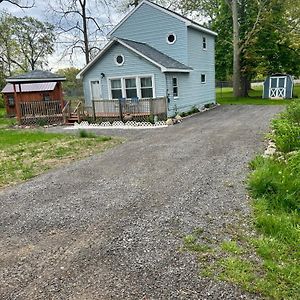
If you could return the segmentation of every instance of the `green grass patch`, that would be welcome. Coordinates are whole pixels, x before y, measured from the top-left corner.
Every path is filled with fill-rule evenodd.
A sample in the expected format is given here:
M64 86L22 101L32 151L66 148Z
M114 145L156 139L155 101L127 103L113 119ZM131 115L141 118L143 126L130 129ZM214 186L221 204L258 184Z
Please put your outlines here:
M0 108L0 129L3 128L5 128L11 126L16 125L16 119L14 118L10 118L6 117L6 112L5 108Z
M266 99L262 99L262 94L263 90L262 87L255 87L254 89L250 90L249 95L249 97L241 97L237 98L233 97L233 89L231 88L217 88L216 90L216 94L217 102L222 105L285 105L290 103L294 100L281 99L276 100ZM294 89L296 95L300 95L300 85L296 85ZM300 100L296 99L296 101L300 101Z
M187 250L193 251L199 258L200 275L220 280L224 280L239 285L248 291L261 294L264 299L287 299L294 300L299 299L300 291L300 148L297 140L300 124L300 102L293 102L272 124L273 132L271 136L279 151L272 157L258 156L250 164L251 173L248 182L249 192L253 199L253 218L251 224L251 228L236 224L235 227L223 228L224 234L231 235L231 241L215 242L211 247L211 251L207 253L210 257L205 257L194 250L197 240L195 236L187 236L184 241ZM288 129L281 127L288 126Z
M7 186L18 183L33 177L45 171L59 166L72 161L76 159L80 159L95 153L100 153L113 146L119 143L120 139L102 136L88 136L84 138L78 136L50 133L34 130L20 130L0 129L0 189Z

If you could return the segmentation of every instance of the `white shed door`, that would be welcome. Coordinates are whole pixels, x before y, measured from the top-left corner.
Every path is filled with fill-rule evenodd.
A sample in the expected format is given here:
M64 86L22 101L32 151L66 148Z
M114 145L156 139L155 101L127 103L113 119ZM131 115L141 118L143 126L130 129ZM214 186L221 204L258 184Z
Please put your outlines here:
M286 94L286 77L270 77L270 84L269 97L272 98L285 98Z
M92 100L100 100L101 98L100 82L97 80L93 81L91 81L91 92Z

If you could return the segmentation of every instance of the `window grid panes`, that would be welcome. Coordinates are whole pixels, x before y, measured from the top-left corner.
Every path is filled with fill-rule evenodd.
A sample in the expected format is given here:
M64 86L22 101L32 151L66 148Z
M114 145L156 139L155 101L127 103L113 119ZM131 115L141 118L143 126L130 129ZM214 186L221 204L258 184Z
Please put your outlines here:
M206 50L207 48L207 46L206 37L203 37L203 42L202 40L203 45L203 49Z
M117 99L122 98L122 88L121 79L114 79L116 80L111 80L111 87L112 99Z
M151 98L153 97L153 93L152 78L150 77L142 77L144 78L140 78L141 88L141 97L144 98Z
M137 97L137 91L136 82L136 78L128 78L130 79L125 79L125 84L126 98L130 98Z
M173 90L173 95L174 97L178 97L178 80L175 76L172 80Z

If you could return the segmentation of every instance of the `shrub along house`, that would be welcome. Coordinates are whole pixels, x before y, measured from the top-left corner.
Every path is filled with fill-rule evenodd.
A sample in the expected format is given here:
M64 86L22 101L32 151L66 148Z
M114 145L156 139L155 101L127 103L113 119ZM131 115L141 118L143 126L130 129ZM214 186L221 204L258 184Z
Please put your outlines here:
M123 19L109 34L110 40L100 53L78 74L77 78L83 80L85 104L90 107L94 106L95 115L113 115L119 111L118 102L129 104L122 107L131 113L148 113L159 114L163 112L169 115L173 115L178 112L188 111L194 106L202 106L209 103L215 103L215 54L214 49L216 33L176 13L149 1L144 0Z
M22 124L35 124L38 120L42 120L47 123L62 122L62 110L64 106L64 102L62 88L62 81L66 80L65 77L46 71L35 70L28 73L10 77L6 80L7 84L2 91L4 96L7 114L9 116L16 116L19 123Z

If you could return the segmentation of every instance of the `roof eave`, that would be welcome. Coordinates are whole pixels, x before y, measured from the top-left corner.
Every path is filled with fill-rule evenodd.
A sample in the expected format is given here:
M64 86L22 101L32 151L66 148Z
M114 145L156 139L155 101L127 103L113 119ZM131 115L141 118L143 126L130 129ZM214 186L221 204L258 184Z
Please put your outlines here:
M97 54L95 58L91 61L76 75L76 79L82 79L82 77L86 71L88 71L98 60L112 45L116 40L115 38L114 38L106 44L102 50Z
M46 82L53 82L66 81L66 78L62 78L64 77L60 78L45 78L27 79L6 79L6 82L9 83L13 84L16 83L29 83Z
M175 69L167 68L163 68L162 71L164 73L189 73L193 70L191 69Z
M195 29L206 33L214 36L218 36L219 35L215 32L211 30L201 26L195 24L191 22L187 21L186 24L187 26Z

